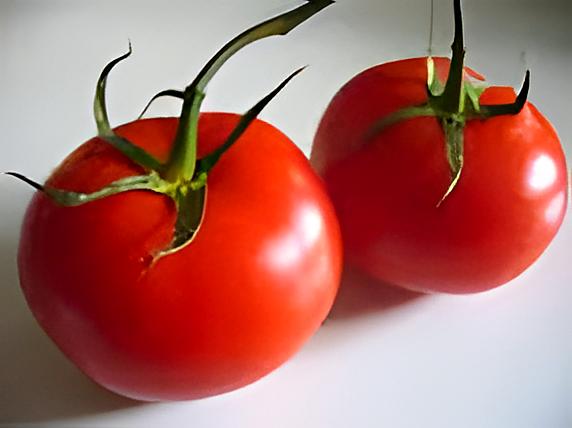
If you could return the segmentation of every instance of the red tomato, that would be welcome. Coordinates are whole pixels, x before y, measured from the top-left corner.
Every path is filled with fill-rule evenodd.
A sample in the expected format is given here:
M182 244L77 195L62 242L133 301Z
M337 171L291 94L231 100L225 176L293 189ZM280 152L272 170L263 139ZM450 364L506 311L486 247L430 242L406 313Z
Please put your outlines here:
M71 208L57 205L43 193L36 193L24 219L18 260L22 287L31 309L43 328L64 352L91 378L114 392L141 400L173 400L199 398L228 391L250 383L280 366L318 329L334 301L341 271L341 243L335 213L320 181L301 152L277 129L257 119L209 174L203 221L191 244L154 262L151 255L168 246L172 239L176 212L171 198L147 191L130 191ZM140 174L141 170L107 143L95 137L73 152L53 174L47 184L55 188L91 193L120 178ZM177 125L175 117L135 121L116 129L117 133L164 161L170 151ZM234 114L202 113L199 130L199 155L210 152L224 141L240 118Z
M378 65L356 76L340 90L327 109L315 137L311 160L324 179L337 211L349 261L383 281L418 291L465 293L487 290L505 283L518 275L539 257L555 235L563 219L567 202L567 183L565 158L556 132L534 106L527 102L520 114L500 116L484 120L468 120L464 132L464 168L457 186L441 205L437 206L452 179L445 152L443 129L434 116L407 119L388 127L370 141L364 137L377 121L402 108L427 102L427 58L416 58ZM512 103L515 98L514 90L502 87L490 87L480 96L481 104ZM438 74L444 81L448 71L449 60L435 59Z

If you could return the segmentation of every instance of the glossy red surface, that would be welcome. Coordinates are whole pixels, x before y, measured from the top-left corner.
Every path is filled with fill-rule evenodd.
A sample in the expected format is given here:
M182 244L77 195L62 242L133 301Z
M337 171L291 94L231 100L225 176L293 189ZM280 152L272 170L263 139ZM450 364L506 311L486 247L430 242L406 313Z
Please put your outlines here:
M72 208L59 207L42 194L36 194L29 207L23 225L19 256L20 283L30 306L39 323L69 358L95 381L120 394L143 400L168 400L193 399L221 393L249 384L287 361L319 327L329 311L337 291L341 268L341 244L337 220L324 188L302 153L278 129L258 120L222 158L209 175L204 219L192 242L182 250L152 263L152 255L171 242L175 218L174 204L166 197L145 191L128 192ZM93 191L121 177L141 172L106 143L94 138L80 147L65 160L47 182L54 187L86 192ZM119 127L117 132L164 160L167 156L178 119L162 118L139 121ZM224 141L237 122L238 115L205 112L199 120L199 155L209 152Z
M344 86L331 102L320 124L313 146L311 161L325 180L339 217L347 256L350 261L381 280L417 291L463 293L482 291L501 285L518 275L539 257L556 233L563 219L567 202L567 170L564 156L558 137L548 121L528 102L519 115L469 121L465 129L464 168L458 186L440 207L436 206L448 187L450 175L446 159L443 131L435 118L415 118L392 125L370 141L363 137L377 120L401 108L426 102L426 57L377 65L361 73ZM481 104L513 103L515 95L511 88L491 87L481 96ZM436 58L437 74L445 81L448 68L448 59Z

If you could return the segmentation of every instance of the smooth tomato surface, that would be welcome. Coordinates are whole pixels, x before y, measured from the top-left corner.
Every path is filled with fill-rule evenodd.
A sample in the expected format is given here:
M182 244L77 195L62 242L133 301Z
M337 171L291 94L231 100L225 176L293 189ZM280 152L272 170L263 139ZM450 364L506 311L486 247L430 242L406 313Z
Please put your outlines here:
M33 197L24 221L18 261L23 291L37 320L60 348L90 377L112 391L140 400L168 400L191 399L217 394L249 384L284 363L317 330L332 305L338 286L341 268L341 244L336 216L321 182L302 153L278 130L258 119L209 173L204 219L192 242L180 251L153 262L153 254L170 244L176 215L172 201L167 197L146 191L132 191L71 208L58 206L40 192ZM51 186L90 193L119 178L142 172L108 144L94 137L71 154L47 181ZM119 127L116 131L163 160L167 157L178 123L174 117L138 121ZM199 156L219 146L237 123L238 115L204 112L199 121Z
M376 66L356 76L339 91L327 109L315 137L311 161L325 181L339 216L347 258L352 263L385 282L423 292L469 293L486 290L505 283L519 274L538 258L555 235L563 219L567 202L567 172L564 154L554 129L532 104L527 103L519 115L469 121L465 129L464 168L457 186L443 204L437 207L451 180L446 158L443 132L436 118L416 118L403 121L387 128L374 138L368 140L363 136L378 120L399 109L426 103L427 58L416 58ZM515 98L514 90L502 87L490 87L481 96L481 104L511 103ZM435 64L442 82L446 79L449 61L438 57Z

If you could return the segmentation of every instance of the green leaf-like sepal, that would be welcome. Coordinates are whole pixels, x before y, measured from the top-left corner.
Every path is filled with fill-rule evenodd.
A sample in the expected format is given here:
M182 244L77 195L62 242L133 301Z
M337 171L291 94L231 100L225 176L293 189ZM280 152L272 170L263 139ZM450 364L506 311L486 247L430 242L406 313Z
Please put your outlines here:
M2 174L11 176L16 178L20 180L29 185L36 190L44 192L44 186L38 183L22 174L15 172L3 172Z
M468 108L469 114L472 112L480 113L481 109L480 108L480 97L487 87L486 85L481 83L477 85L475 85L467 81L464 86L465 91L468 99L471 104L469 110Z
M94 114L98 131L98 136L106 141L125 155L132 161L148 170L161 171L162 167L161 163L155 158L144 150L124 138L117 135L113 130L110 125L107 113L106 104L105 93L107 78L110 72L117 64L130 56L132 51L130 42L128 52L113 60L105 66L98 80L96 88L96 92L94 100Z
M21 174L13 172L6 172L5 174L10 175L21 180L50 197L53 201L62 206L71 207L77 206L100 199L128 191L139 190L145 190L168 195L172 192L173 185L160 178L157 173L152 172L148 175L134 176L130 176L113 182L99 190L91 193L74 192L42 185Z
M373 138L387 128L397 123L410 119L421 117L436 117L438 114L429 103L418 106L406 107L396 111L386 116L375 123L371 128L366 131L365 136L367 140Z
M433 58L429 56L427 59L427 91L430 99L432 97L437 97L441 95L443 91L445 86L439 79L436 72L435 64Z
M127 177L113 182L99 190L91 193L85 193L73 192L46 187L44 187L44 192L60 205L67 206L76 206L121 193L136 190L146 190L164 194L167 188L171 184L162 180L155 172L148 175L136 176Z
M172 89L169 89L161 91L153 96L146 105L138 117L138 119L141 119L155 100L159 98L166 97L172 97L180 99L184 99L184 92L179 90Z
M291 80L306 68L302 67L291 74L277 87L257 103L242 116L237 125L233 130L225 142L215 150L200 160L198 169L199 173L206 174L211 170L221 157L240 137L266 106Z
M460 179L464 163L464 122L451 119L445 119L444 117L441 121L445 136L445 145L446 155L451 175L451 180L447 189L440 200L437 204L437 208L440 206L456 187Z
M526 103L530 85L530 71L527 69L523 85L514 103L495 105L482 105L480 109L480 114L478 118L484 119L502 115L516 115L522 110Z

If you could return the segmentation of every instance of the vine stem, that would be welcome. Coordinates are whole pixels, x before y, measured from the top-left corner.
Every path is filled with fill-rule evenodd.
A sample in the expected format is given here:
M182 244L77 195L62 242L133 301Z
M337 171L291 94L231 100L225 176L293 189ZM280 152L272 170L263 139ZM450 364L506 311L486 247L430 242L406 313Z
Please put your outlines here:
M433 46L434 24L434 0L431 0L430 5L430 21L429 30L428 51L428 56L430 57L432 56Z
M454 0L455 33L453 42L451 46L452 50L452 56L449 71L449 75L441 98L443 111L451 113L457 113L463 110L464 103L463 76L464 61L465 53L463 31L463 23L461 5L461 0Z
M192 180L196 171L197 161L197 146L198 124L201 104L204 98L206 87L214 75L231 56L244 47L255 41L272 36L286 34L321 10L334 3L334 0L307 0L304 5L255 26L245 31L223 46L199 73L189 86L184 90L183 105L175 140L174 147L166 166L164 177L171 182Z
M174 182L178 180L189 181L193 178L196 166L197 154L197 146L198 124L200 109L205 93L196 93L190 94L185 90L184 97L184 101L175 139L175 144L168 163L165 174L165 178L169 181Z

